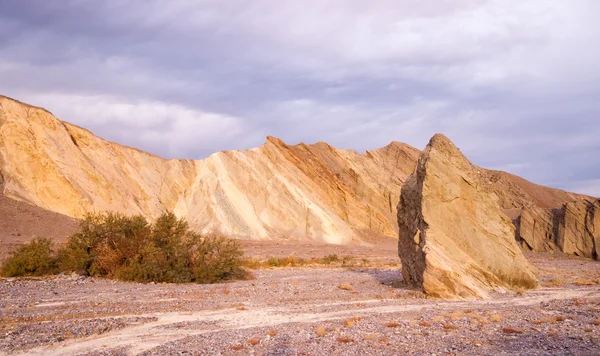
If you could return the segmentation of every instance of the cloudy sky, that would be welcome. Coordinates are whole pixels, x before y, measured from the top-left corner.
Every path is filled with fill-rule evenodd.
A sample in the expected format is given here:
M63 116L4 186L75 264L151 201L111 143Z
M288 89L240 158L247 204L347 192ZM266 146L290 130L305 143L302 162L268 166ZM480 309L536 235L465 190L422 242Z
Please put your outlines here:
M268 134L290 143L325 141L337 147L362 151L381 147L395 139L423 149L432 133L445 132L475 164L516 173L535 182L600 196L600 0L378 0L227 1L95 0L0 0L0 93L47 109L63 120L86 127L99 136L167 157L203 158L218 150L250 148L262 144Z

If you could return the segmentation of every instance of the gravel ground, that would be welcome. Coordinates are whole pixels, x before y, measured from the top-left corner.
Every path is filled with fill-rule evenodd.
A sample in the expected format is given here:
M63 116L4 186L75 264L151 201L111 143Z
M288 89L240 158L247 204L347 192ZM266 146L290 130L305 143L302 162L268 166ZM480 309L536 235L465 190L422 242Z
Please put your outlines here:
M212 285L182 285L129 283L74 276L0 280L0 354L77 355L165 354L180 355L366 355L412 354L419 355L473 355L477 354L532 355L600 355L600 262L561 256L528 254L529 258L539 269L543 287L535 291L517 294L498 291L490 301L449 302L426 299L422 293L408 289L401 282L399 267L342 268L282 268L254 271L255 279Z

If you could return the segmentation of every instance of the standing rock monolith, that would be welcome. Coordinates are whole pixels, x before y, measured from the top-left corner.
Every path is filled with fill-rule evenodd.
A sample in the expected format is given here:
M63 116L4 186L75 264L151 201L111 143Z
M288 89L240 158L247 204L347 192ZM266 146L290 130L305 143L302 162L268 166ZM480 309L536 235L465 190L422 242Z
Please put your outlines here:
M426 294L436 298L455 299L488 298L490 291L499 289L520 290L536 288L539 284L535 271L523 255L515 240L515 229L509 218L500 210L497 196L483 181L479 169L471 164L455 145L444 135L436 134L420 156L416 170L403 186L398 207L399 237L399 251L404 279L409 284L423 289Z

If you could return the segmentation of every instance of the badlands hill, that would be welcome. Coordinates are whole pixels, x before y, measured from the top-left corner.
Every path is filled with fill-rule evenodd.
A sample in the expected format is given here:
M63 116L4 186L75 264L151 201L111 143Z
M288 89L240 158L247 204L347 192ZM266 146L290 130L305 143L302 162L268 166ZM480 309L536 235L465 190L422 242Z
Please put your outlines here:
M325 143L289 145L276 138L268 137L266 143L250 150L218 152L203 160L166 159L101 139L87 130L59 120L46 110L0 96L0 180L4 181L3 195L54 212L77 218L88 212L108 210L154 218L167 209L187 218L192 228L202 232L219 231L230 236L252 239L304 239L339 244L370 241L376 237L398 237L397 209L401 188L406 179L415 170L420 151L406 144L393 142L383 148L363 153L337 149ZM547 219L548 212L572 201L585 202L591 198L537 185L507 173L477 168L487 184L498 196L501 210L518 224L523 213L534 211L532 221Z
M57 119L48 111L0 96L0 173L4 178L4 195L51 211L78 218L87 212L109 210L130 214L142 214L152 219L167 209L187 218L192 228L204 232L219 230L227 235L255 239L308 239L340 244L381 236L397 236L396 207L402 183L412 173L419 151L405 144L394 142L383 148L361 154L350 150L338 150L324 143L290 146L278 139L269 137L263 146L249 150L218 152L203 160L168 160L98 138L88 131Z

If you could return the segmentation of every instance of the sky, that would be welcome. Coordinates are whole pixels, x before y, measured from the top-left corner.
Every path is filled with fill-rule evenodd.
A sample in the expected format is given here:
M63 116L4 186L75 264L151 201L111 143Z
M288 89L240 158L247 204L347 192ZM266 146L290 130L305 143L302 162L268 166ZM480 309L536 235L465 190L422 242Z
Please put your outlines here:
M364 152L398 140L422 149L434 133L444 132L475 164L516 174L541 184L600 197L600 0L377 0L228 1L218 0L102 0L0 0L0 94L48 109L59 118L86 128L100 137L169 158L205 158L215 151L256 147L264 143L267 135L276 136L291 144L324 141L336 147Z

